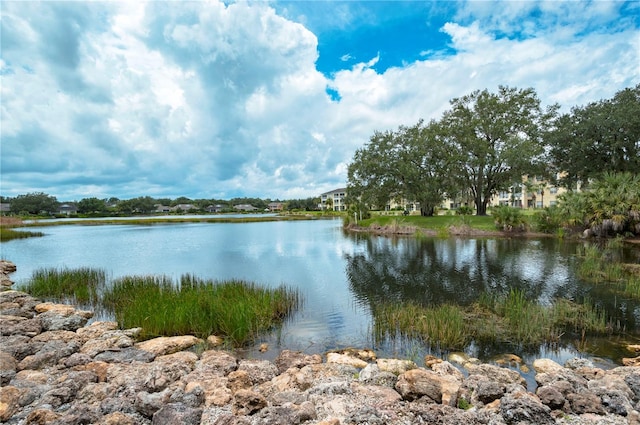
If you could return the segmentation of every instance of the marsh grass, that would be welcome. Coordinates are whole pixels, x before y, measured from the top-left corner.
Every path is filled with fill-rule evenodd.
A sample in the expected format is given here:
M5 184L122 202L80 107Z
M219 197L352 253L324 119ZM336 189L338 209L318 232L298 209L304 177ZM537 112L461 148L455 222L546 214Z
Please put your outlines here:
M605 283L618 285L621 291L625 294L636 299L640 299L640 266L633 264L626 264L616 260L617 256L616 253L622 246L622 241L617 238L609 241L603 247L593 244L585 246L579 258L580 262L578 269L578 277L589 282L596 283Z
M464 311L461 307L450 305L443 305L435 307L424 307L411 303L406 305L386 304L382 305L374 311L374 336L379 341L397 334L411 338L418 338L443 349L461 349L469 342L469 336L466 328Z
M234 280L220 282L201 279L191 275L183 275L178 283L166 276L127 276L107 282L106 271L91 268L65 269L48 268L34 271L22 289L35 297L58 301L69 301L113 314L121 328L142 327L141 337L146 339L158 336L193 335L204 338L213 335L224 337L230 346L241 346L256 338L260 333L272 329L288 317L302 302L298 291L281 286L274 289L266 288L246 281Z
M85 268L72 269L64 268L62 269L50 268L39 269L33 272L31 277L26 283L23 290L36 297L43 298L53 298L61 301L70 300L73 302L83 304L96 304L99 299L99 291L104 287L107 280L106 272L101 269Z
M4 227L0 227L0 242L5 242L16 239L22 239L32 237L37 237L44 236L44 232L34 232L30 231L16 230L9 228Z
M301 303L298 292L281 286L275 289L263 288L253 283L237 280L218 282L200 279L190 275L184 275L177 285L168 277L144 276L136 276L117 279L105 295L105 304L113 310L120 326L125 328L134 327L142 327L142 338L149 338L161 335L165 336L189 334L204 337L214 334L226 338L233 346L241 346L252 340L262 332L270 330L288 316Z
M523 292L517 289L512 289L504 296L494 296L483 294L476 303L468 307L449 305L426 307L413 304L383 304L374 310L374 336L378 341L396 336L422 339L435 347L442 349L463 349L474 340L492 342L510 343L515 345L526 346L557 343L565 332L605 333L609 331L605 314L586 299L582 305L566 300L559 300L547 306L529 300Z

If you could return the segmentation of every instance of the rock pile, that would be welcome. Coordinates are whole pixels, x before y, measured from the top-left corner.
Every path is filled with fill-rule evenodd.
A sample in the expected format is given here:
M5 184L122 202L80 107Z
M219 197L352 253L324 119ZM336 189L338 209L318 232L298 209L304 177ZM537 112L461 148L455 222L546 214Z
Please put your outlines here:
M25 293L11 290L0 293L0 422L7 424L164 424L271 425L315 424L320 425L373 424L640 424L640 367L620 367L605 371L582 359L576 359L563 366L544 358L535 362L537 389L535 393L527 391L525 382L517 371L488 364L465 364L462 371L445 360L431 359L427 368L418 367L409 360L376 359L373 352L353 350L322 356L284 350L274 361L238 358L231 353L209 347L206 342L190 336L161 338L140 342L135 341L139 329L119 330L115 322L87 322L92 314L69 306L41 302Z

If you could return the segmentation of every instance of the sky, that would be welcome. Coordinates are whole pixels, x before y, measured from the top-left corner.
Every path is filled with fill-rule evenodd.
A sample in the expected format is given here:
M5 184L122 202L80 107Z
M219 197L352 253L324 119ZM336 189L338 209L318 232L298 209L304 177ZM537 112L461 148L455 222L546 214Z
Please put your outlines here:
M348 167L356 150L363 147L374 133L439 118L450 106L450 100L482 89L496 92L500 85L535 89L543 105L560 104L562 112L613 96L616 92L640 83L640 2L636 1L198 1L110 2L0 1L0 195L7 197L44 191L63 202L92 197L129 199L140 196L159 198L224 199L251 197L279 200L313 197L346 185Z

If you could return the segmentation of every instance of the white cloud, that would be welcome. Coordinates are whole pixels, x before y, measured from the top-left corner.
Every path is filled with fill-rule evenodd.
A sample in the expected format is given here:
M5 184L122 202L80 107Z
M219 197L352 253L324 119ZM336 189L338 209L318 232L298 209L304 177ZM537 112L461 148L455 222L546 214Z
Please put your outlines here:
M452 54L439 53L380 73L375 70L379 55L338 72L330 80L315 69L318 40L310 30L277 14L267 3L230 3L207 2L27 3L3 3L1 68L2 195L9 196L40 190L66 200L92 196L105 197L164 196L215 197L252 196L284 198L313 196L346 184L346 170L355 150L365 144L374 131L414 124L419 118L439 118L451 99L481 88L496 89L499 84L535 88L544 103L559 102L566 108L613 95L618 90L638 83L639 31L634 25L621 25L617 5L508 2L498 8L479 2L465 3L463 9L440 29L451 37ZM616 30L585 31L609 19ZM536 8L544 17L543 24L536 23L529 15ZM325 88L337 89L341 101L332 101ZM342 10L341 22L350 22L349 8Z

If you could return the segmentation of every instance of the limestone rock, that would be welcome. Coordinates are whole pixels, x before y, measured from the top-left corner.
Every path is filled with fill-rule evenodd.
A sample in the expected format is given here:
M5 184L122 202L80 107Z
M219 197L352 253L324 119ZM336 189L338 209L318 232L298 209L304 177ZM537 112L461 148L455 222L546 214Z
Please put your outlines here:
M336 353L332 352L333 353L327 353L327 363L332 363L348 365L358 368L363 368L367 366L367 362L358 358L345 354Z
M430 402L438 403L442 403L442 386L440 376L434 372L421 369L412 369L400 375L395 387L404 400L414 400L426 396Z
M258 411L267 406L267 401L262 395L251 390L241 389L234 395L233 404L233 412L237 415L250 415Z
M14 357L9 354L4 352L0 352L0 385L3 386L9 383L16 374L18 363Z
M160 337L141 342L135 344L135 348L146 351L158 356L175 353L189 348L204 341L194 336L188 335L186 336Z
M501 400L500 411L504 419L507 424L530 425L540 425L555 424L555 421L551 415L549 407L545 406L537 397L523 390L518 390L506 394Z
M196 425L200 424L202 413L202 409L198 408L193 408L176 403L171 403L164 406L153 415L152 425L178 424L189 425Z
M13 386L4 386L0 388L0 421L4 422L8 420L17 412L20 407L20 403L21 399L25 392L25 390L20 389Z
M287 350L283 350L274 361L275 364L280 374L292 367L302 368L307 365L314 364L322 364L322 358L319 354L309 355L299 352Z
M396 375L399 375L409 370L418 368L414 361L409 360L393 359L377 359L376 363L380 370L383 371L390 372Z

